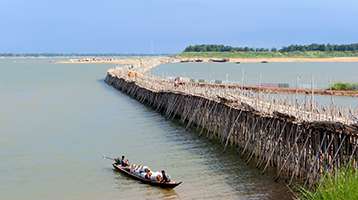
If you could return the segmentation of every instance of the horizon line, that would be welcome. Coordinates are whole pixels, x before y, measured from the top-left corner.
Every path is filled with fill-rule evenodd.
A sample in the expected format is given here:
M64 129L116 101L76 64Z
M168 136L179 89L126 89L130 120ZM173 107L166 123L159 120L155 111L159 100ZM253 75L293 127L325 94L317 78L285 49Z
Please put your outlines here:
M0 53L0 57L5 57L9 56L10 57L14 57L19 56L17 57L26 56L71 56L147 56L166 55L174 55L178 53L61 53L55 52L57 53L41 52L21 53L1 52Z

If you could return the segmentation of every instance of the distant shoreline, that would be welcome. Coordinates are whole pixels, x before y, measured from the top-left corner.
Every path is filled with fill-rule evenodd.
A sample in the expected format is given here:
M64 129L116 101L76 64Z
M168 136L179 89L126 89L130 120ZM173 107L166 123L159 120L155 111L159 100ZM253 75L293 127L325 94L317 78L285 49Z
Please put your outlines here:
M211 51L213 52L183 52L177 56L181 58L194 59L201 59L205 60L212 59L224 59L230 62L244 62L242 63L250 62L248 63L257 62L358 62L358 52L322 52L318 51L296 52L217 52Z
M151 56L164 56L173 55L171 54L164 53L162 54L150 54L140 53L136 54L132 53L127 54L115 53L105 53L101 54L89 53L72 53L74 54L68 53L22 53L0 53L0 58L16 58L29 57L33 58L42 57L129 57L144 56L142 57Z
M56 63L69 64L121 64L135 64L146 58L166 58L174 61L170 63L232 63L280 63L299 62L306 63L310 62L323 63L353 63L358 62L358 57L339 57L317 58L296 58L290 57L268 58L232 58L210 57L196 57L174 56L169 57L163 56L137 56L139 57L125 58L113 58L109 57L105 58L101 57L86 57L70 59L66 60L62 60Z
M143 74L158 66L163 64L184 63L214 63L223 61L229 63L233 63L239 60L247 63L252 62L261 62L263 58L246 58L244 61L243 58L231 59L227 60L218 58L194 58L172 57L161 57L143 57L114 59L112 58L89 58L71 59L66 61L62 61L58 63L79 64L90 64L103 63L117 65L127 65L128 69ZM250 90L260 92L274 93L283 94L309 94L313 90L301 88L283 88L275 87L253 86L241 86L238 84L218 84L198 83L198 86L222 87L241 88L246 90ZM358 96L358 91L348 90L341 90L319 89L314 89L315 94L323 95L346 96ZM293 62L292 58L270 58L268 59L264 59L268 62ZM316 58L313 60L317 62L323 59L325 62L342 61L342 59L338 58ZM313 62L312 58L304 58L304 62L305 62L309 59L309 61ZM356 62L358 62L358 57L355 57ZM298 62L297 59L293 61ZM303 60L299 60L302 62Z
M30 58L35 59L52 58L63 59L57 62L58 63L78 64L85 63L91 63L96 64L100 63L105 64L123 64L123 60L140 60L144 58L159 57L164 58L162 57L170 58L179 62L199 62L208 63L212 62L241 63L277 63L300 62L308 62L347 63L354 63L358 62L358 56L315 57L286 56L272 57L272 55L265 57L265 54L258 53L256 56L253 54L248 55L244 54L231 53L211 52L199 52L195 53L183 53L175 55L124 55L120 56L100 55L80 55L76 56L72 55L54 56L31 56L27 55L23 56L0 56L0 59L13 58Z
M316 63L323 62L321 63L327 62L332 63L336 62L337 63L354 62L358 62L358 57L341 57L321 58L296 58L286 57L283 57L279 58L228 58L227 62L236 63L261 63L265 62L270 63L280 63L299 62L318 62ZM206 60L215 59L220 59L218 58L202 58L198 57L197 59L201 59L205 62ZM186 57L181 57L184 58Z

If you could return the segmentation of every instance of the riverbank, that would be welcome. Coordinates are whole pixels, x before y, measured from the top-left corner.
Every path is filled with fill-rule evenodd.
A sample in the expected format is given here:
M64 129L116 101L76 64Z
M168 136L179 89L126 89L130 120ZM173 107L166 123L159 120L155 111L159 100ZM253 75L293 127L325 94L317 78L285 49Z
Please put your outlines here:
M257 51L251 50L253 51L185 51L179 54L180 56L191 57L195 56L204 57L216 57L237 58L324 58L347 57L358 57L358 51L288 51L290 52L284 51Z
M269 57L265 56L261 57L244 57L236 56L236 54L226 53L202 53L184 53L173 56L154 56L132 57L114 58L116 57L90 57L76 58L65 60L60 61L57 63L68 64L103 64L132 65L145 67L148 65L156 65L183 62L181 63L190 62L218 62L245 63L275 63L298 62L338 62L336 63L343 62L358 62L358 55L355 57Z
M250 63L273 62L358 62L358 55L352 54L352 56L345 56L338 54L335 56L303 56L286 54L282 54L274 55L276 54L258 53L253 54L247 53L236 53L214 52L186 52L178 55L179 58L184 59L201 59L204 61L208 61L214 59L214 58L219 59L227 59L227 62L244 63Z

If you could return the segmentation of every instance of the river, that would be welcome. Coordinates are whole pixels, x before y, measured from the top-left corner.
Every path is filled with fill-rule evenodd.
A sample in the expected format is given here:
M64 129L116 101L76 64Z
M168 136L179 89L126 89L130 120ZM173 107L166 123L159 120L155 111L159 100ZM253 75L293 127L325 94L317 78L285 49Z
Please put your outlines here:
M208 81L220 80L224 82L237 83L248 85L275 84L283 83L289 85L289 87L311 88L311 85L316 88L328 88L331 83L338 82L358 82L358 63L343 63L335 62L329 63L289 62L287 63L242 63L238 64L234 63L180 63L162 65L152 70L152 74L164 77L174 77L178 76L187 77L197 80L202 79ZM316 95L315 98L318 104L327 105L333 104L337 106L351 108L358 110L358 97L326 96ZM276 98L289 98L294 103L296 96L299 101L303 101L311 96L299 95L272 95Z
M218 80L242 83L243 80L245 85L256 85L270 83L287 83L290 87L294 87L298 86L304 88L311 88L312 81L314 87L321 88L325 88L329 87L330 83L339 82L357 82L358 72L358 63L345 63L333 62L329 63L309 62L288 62L286 63L242 63L238 64L234 63L180 63L161 65L160 67L153 69L153 73L164 76L173 76L178 75L185 76L197 79L214 80Z
M0 140L0 199L12 200L63 199L75 200L106 199L290 199L290 192L284 184L274 182L271 175L262 175L260 170L248 165L240 159L233 148L223 154L223 147L218 143L199 136L195 130L186 130L177 122L169 121L156 112L108 86L103 81L106 70L114 66L103 64L55 64L53 58L1 58L0 63L0 131L1 135ZM125 154L132 162L145 164L154 169L166 169L172 178L185 182L173 190L160 189L139 183L112 170L111 162L102 158L103 154L112 156Z

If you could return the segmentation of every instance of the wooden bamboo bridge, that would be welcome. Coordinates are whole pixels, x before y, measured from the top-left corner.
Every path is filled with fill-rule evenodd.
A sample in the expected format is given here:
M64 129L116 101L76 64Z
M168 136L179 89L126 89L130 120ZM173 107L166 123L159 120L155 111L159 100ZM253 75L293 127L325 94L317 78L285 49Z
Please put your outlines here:
M213 85L201 85L189 82L182 84L176 84L172 81L148 75L143 70L139 72L136 67L131 66L109 69L105 79L106 83L160 112L170 119L178 118L187 128L192 127L197 128L200 135L218 139L222 142L225 148L230 145L236 147L243 158L248 162L254 163L263 172L272 171L276 174L276 178L284 180L290 184L297 181L302 182L310 186L314 185L323 173L332 172L342 166L349 164L357 169L358 151L358 125L357 121L358 111L352 109L333 106L328 107L320 106L313 101L291 102L281 99L277 99L263 92L248 90L238 87L229 87Z

